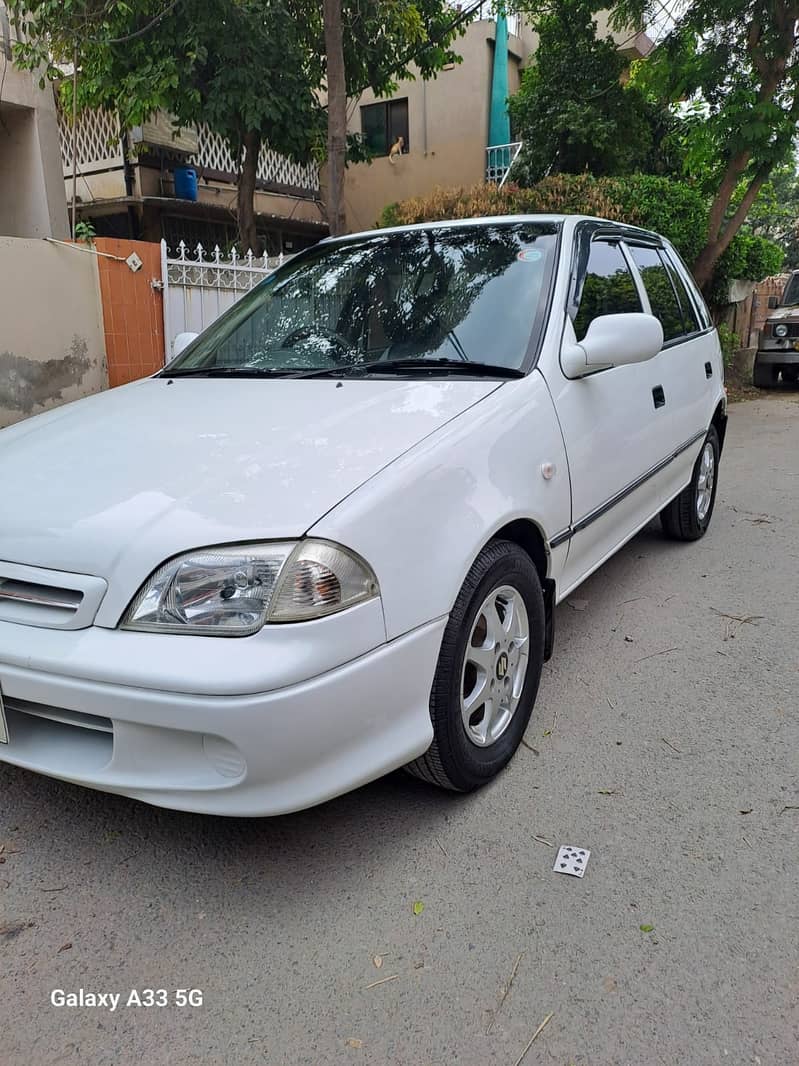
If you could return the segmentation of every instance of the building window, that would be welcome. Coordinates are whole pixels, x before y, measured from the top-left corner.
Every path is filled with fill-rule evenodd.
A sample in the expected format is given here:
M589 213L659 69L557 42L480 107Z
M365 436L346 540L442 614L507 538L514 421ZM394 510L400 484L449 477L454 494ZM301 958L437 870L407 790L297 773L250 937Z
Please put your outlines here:
M406 154L409 150L408 107L408 98L370 104L361 108L361 123L363 139L370 152L376 156L386 156L398 139L402 138L401 152Z

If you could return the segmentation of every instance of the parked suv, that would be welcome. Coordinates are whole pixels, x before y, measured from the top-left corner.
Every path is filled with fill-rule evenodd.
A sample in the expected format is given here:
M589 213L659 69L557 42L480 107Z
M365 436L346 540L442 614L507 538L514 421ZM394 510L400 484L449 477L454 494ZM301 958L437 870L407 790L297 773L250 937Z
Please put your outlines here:
M760 388L771 388L776 387L780 373L784 382L795 384L799 381L799 271L794 271L791 275L780 302L775 296L769 297L768 307L776 312L768 318L760 335L753 371L753 384Z
M656 515L670 539L696 541L711 523L727 415L720 343L697 287L669 243L653 233L597 219L538 215L388 229L321 242L280 268L199 336L160 374L30 419L0 433L0 609L0 760L66 780L174 808L231 815L279 814L316 804L404 765L428 782L465 792L489 781L511 760L534 710L542 663L553 651L554 607Z

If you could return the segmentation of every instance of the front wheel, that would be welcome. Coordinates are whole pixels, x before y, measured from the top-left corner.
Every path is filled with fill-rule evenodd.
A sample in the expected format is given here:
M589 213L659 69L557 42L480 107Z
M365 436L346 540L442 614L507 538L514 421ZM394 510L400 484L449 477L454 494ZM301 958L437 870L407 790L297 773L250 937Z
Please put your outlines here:
M536 698L544 655L545 615L541 582L531 558L516 544L499 539L489 544L479 555L466 578L453 609L444 634L429 707L435 736L429 751L405 768L412 774L441 787L466 792L486 784L508 764L522 739Z
M717 474L720 451L719 439L715 427L711 425L695 464L691 481L687 487L660 512L661 522L665 534L675 540L692 541L701 538L709 526L714 507L717 485Z

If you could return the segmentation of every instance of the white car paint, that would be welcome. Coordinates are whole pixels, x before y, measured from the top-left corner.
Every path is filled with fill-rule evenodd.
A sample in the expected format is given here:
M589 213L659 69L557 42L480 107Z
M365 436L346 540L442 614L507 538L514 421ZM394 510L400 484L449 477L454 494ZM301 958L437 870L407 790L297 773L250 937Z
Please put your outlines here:
M249 379L225 382L224 401L207 379L175 382L151 377L13 426L0 436L0 483L14 506L5 510L0 527L0 559L104 578L110 585L95 624L113 627L146 576L167 558L196 547L248 540L277 540L300 536L322 515L407 450L500 386L497 381L364 381L338 388L336 380L274 380L263 392Z
M148 379L37 417L0 433L0 576L46 585L62 572L64 583L101 599L79 628L62 628L53 615L25 621L0 597L0 679L10 734L0 759L66 780L175 808L233 815L270 815L309 806L364 783L421 755L433 739L428 704L444 625L463 581L480 549L508 523L522 521L540 533L547 576L559 601L687 485L706 430L724 402L722 361L716 333L709 328L647 360L575 380L565 377L560 360L561 346L575 342L568 306L575 230L592 221L563 216L560 259L536 368L519 380L381 379L234 381ZM266 626L253 636L233 639L124 631L118 625L133 596L156 567L177 554L210 545L302 537L306 534L343 544L371 564L381 596L317 621ZM655 411L652 389L662 386L669 402Z

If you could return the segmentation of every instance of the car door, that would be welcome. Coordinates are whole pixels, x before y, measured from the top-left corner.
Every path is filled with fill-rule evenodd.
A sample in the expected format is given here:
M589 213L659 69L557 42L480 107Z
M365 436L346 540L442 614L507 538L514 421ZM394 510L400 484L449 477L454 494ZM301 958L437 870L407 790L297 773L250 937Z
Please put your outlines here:
M645 307L662 322L664 341L661 351L652 363L662 392L660 396L663 431L674 459L659 480L664 504L689 482L694 463L711 420L717 396L721 390L722 365L716 336L705 309L695 305L667 248L628 240L625 245L643 286Z
M575 380L567 379L558 361L553 358L541 367L555 402L567 451L572 498L572 525L552 538L554 544L569 539L569 550L559 588L559 597L565 595L639 528L657 509L649 476L668 448L662 429L662 413L657 402L658 376L652 361L609 368ZM592 320L600 315L644 311L640 281L633 272L618 231L607 231L595 223L583 223L576 229L570 290L562 344L582 340Z

